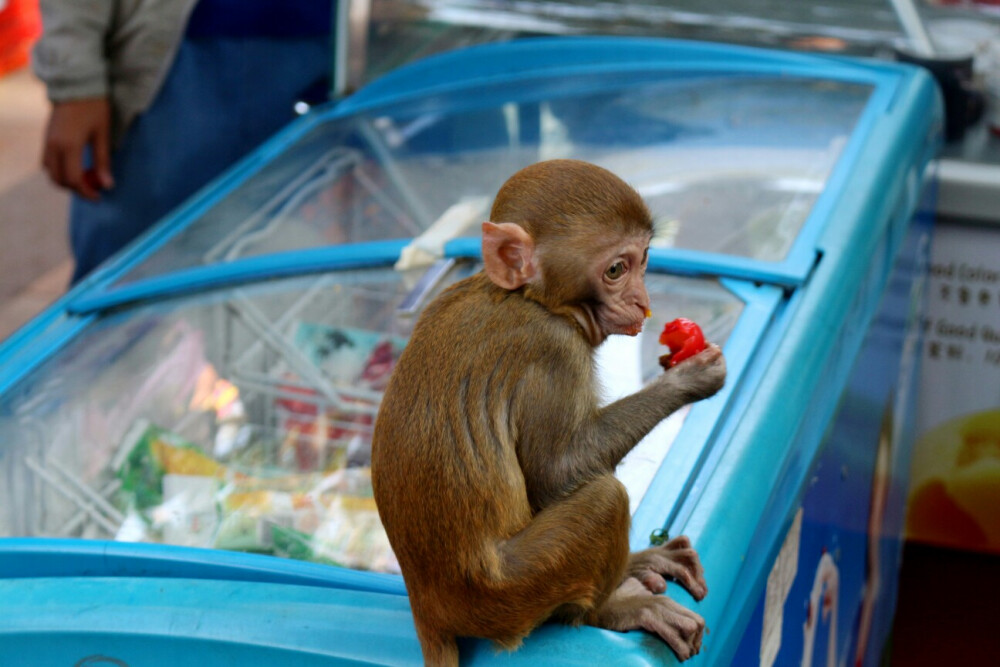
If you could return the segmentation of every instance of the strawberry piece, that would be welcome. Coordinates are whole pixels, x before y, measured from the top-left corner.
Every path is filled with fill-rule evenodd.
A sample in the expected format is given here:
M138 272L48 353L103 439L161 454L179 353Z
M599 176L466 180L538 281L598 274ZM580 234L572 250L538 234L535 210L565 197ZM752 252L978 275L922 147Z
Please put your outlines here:
M698 325L694 322L685 318L678 318L666 324L659 338L659 343L669 347L670 353L661 357L659 362L665 367L672 367L684 360L704 350L706 346L703 333Z

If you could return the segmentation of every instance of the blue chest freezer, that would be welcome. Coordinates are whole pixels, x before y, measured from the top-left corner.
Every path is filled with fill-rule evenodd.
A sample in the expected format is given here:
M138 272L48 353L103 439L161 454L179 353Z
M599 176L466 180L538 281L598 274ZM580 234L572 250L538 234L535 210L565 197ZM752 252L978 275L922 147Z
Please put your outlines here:
M721 393L669 418L640 443L616 471L631 495L633 549L682 533L691 537L704 563L710 594L698 604L673 584L667 592L704 615L711 632L695 664L875 664L887 643L893 614L929 223L920 205L941 128L940 99L926 74L903 66L662 40L530 39L471 48L417 62L387 75L350 97L307 114L217 180L0 347L0 664L296 664L419 664L420 654L403 582L370 493L370 433L382 390L423 306L446 286L480 269L478 229L498 188L515 170L539 160L570 156L604 165L638 188L657 221L647 281L654 315L641 336L610 339L595 355L606 401L634 391L659 373L656 334L671 318L688 316L724 347L730 375ZM669 664L674 658L665 644L644 633L544 625L514 653L499 653L480 639L462 641L463 664Z

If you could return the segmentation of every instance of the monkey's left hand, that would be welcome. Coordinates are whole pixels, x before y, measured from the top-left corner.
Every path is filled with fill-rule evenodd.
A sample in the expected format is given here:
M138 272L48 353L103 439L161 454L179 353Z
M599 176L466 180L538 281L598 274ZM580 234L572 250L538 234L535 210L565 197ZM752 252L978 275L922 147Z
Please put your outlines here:
M723 387L726 376L726 366L725 359L720 348L714 344L709 344L705 350L667 369L662 376L664 380L674 383L683 395L687 398L687 403L711 397Z
M704 577L704 571L697 553L686 536L678 536L661 545L631 554L626 571L626 577L632 577L638 580L650 591L657 594L662 593L666 590L668 578L680 583L696 600L702 600L707 593L707 584Z

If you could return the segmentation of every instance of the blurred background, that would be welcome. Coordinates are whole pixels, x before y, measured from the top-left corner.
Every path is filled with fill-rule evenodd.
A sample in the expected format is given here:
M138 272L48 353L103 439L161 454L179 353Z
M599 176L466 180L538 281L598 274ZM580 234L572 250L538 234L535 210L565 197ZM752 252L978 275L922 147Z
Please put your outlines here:
M5 338L65 291L72 268L67 233L68 194L51 183L41 168L42 142L49 107L44 86L34 75L28 65L30 49L42 28L36 0L9 0L0 12L0 267L0 338Z

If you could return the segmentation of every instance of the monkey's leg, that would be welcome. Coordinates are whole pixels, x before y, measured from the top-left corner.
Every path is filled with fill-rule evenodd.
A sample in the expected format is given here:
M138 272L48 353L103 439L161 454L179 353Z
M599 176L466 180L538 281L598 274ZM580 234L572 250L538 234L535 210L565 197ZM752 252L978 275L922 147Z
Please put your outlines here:
M680 536L670 540L664 544L634 553L630 557L627 569L627 575L635 578L653 593L663 593L667 587L666 577L679 582L696 600L702 600L707 593L707 584L704 578L704 571L697 553L693 548L688 537Z
M679 659L683 661L700 652L705 626L704 619L699 615L665 596L652 594L638 579L629 577L618 587L605 603L588 617L587 624L622 632L631 630L642 629L657 635L675 652Z
M628 530L630 523L627 491L613 475L604 475L588 482L566 497L540 511L523 530L505 543L501 549L512 589L523 589L533 595L536 590L551 590L556 603L574 602L559 591L575 590L586 591L585 598L595 597L594 604L607 598L620 582L628 559Z
M450 604L455 611L448 623L451 634L485 637L506 648L515 648L527 634L549 618L574 623L582 622L587 614L604 603L624 578L628 555L628 498L623 486L611 475L605 475L588 482L567 496L542 510L518 533L499 544L495 553L487 559L497 563L474 582L468 582L452 594L462 596L461 608Z
M630 519L627 492L613 475L605 475L588 482L564 498L541 510L518 533L480 552L470 550L466 560L479 565L462 576L448 576L442 581L413 577L407 584L416 627L427 666L458 665L456 636L484 637L507 649L513 649L535 628L550 618L572 623L583 622L589 613L602 605L622 581L628 559L628 531Z

